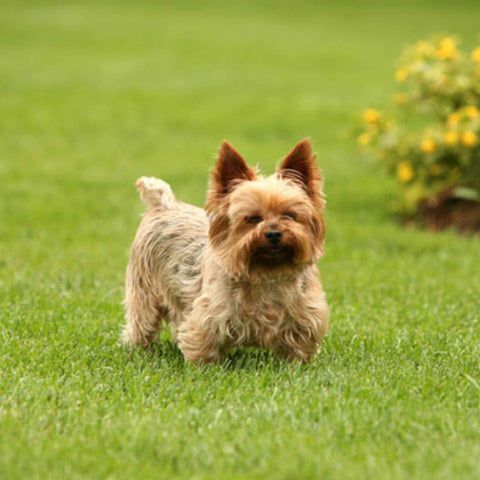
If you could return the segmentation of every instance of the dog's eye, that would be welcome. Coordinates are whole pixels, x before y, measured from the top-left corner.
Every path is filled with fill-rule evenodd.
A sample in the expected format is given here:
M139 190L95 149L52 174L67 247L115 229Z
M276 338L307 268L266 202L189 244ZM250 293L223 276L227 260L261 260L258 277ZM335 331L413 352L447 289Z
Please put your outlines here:
M281 218L283 219L292 220L296 220L297 217L295 213L291 212L287 212L283 214Z
M262 217L258 215L255 216L247 217L246 216L246 221L251 224L257 224L261 222L262 221Z

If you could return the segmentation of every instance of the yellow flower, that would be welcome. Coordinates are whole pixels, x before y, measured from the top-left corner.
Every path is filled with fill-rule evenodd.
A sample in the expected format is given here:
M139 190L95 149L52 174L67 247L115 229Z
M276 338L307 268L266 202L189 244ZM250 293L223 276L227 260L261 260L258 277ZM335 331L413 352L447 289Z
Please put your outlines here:
M445 140L445 144L452 146L457 144L459 139L459 134L455 131L449 131L445 133L444 140Z
M471 56L472 60L476 63L480 63L480 47L478 47L474 49Z
M357 140L360 145L364 146L370 143L371 139L371 137L368 133L364 133L360 135Z
M449 37L446 37L440 41L437 49L436 56L441 59L447 60L452 59L458 55L456 47L456 41Z
M363 115L363 118L365 122L370 123L374 123L378 122L380 118L380 114L377 110L373 109L366 109Z
M401 105L405 104L408 100L408 95L405 93L401 92L394 95L394 101L397 105Z
M410 161L406 160L401 162L397 165L397 176L400 182L405 183L409 182L414 177L414 173L412 165Z
M439 46L441 48L456 48L456 41L452 38L450 37L446 37L441 40L440 39Z
M433 176L437 176L441 173L442 169L440 165L436 164L430 166L429 170L432 175Z
M479 109L475 106L468 106L466 107L465 108L465 112L467 116L468 117L472 119L478 117L480 114L480 113Z
M437 148L437 144L431 139L425 138L421 143L421 151L424 153L431 153L435 152Z
M449 115L447 119L448 124L451 125L455 125L459 123L462 117L461 113L457 111L450 114Z
M404 69L399 69L395 74L395 78L398 82L402 83L403 82L407 79L408 75L408 71Z
M468 147L473 147L477 145L478 143L478 138L475 132L469 131L467 131L462 134L461 139L462 144Z

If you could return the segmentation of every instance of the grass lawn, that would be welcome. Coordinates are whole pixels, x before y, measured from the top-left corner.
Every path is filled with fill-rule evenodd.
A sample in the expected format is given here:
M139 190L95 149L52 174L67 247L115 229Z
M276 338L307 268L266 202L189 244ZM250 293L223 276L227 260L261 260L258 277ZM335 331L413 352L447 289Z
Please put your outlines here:
M477 1L333 2L296 1L236 2L36 2L2 0L0 12L0 479L264 478L415 479L480 478L480 242L476 239L401 229L387 207L395 197L395 186L370 160L359 156L346 133L352 113L369 106L381 106L393 93L394 60L403 46L435 32L458 34L469 48L479 44L480 9ZM220 365L202 369L187 365L166 335L153 353L137 352L131 355L117 343L121 324L124 271L142 207L132 186L140 174L155 175L169 182L180 199L200 205L204 202L207 175L220 141L226 137L250 160L268 171L301 137L311 136L326 177L328 200L326 257L319 263L332 312L330 331L317 360L305 367L282 363L263 351L236 350Z

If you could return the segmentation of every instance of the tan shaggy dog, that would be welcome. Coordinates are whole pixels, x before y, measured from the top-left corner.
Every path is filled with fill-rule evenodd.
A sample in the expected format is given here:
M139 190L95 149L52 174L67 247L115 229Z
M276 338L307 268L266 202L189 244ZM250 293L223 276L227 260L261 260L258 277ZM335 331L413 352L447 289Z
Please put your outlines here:
M273 175L265 177L247 165L238 152L227 142L223 142L211 178L205 210L177 201L168 184L155 178L141 177L135 184L147 208L133 243L126 279L126 324L122 337L129 345L147 345L154 340L163 320L169 325L174 339L187 360L198 362L215 362L232 347L251 346L272 350L284 358L308 361L317 353L328 326L328 311L316 264L323 251L325 232L323 209L322 179L309 140L305 139L296 145Z

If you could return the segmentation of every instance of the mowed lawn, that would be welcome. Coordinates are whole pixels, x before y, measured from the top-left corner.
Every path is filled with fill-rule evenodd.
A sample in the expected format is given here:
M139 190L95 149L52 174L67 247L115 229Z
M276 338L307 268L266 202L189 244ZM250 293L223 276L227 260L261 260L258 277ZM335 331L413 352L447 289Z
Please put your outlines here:
M404 46L436 31L460 35L468 48L479 44L480 7L476 1L345 2L284 1L276 2L22 2L3 0L0 9L0 479L273 478L471 479L480 477L480 247L478 239L402 229L388 209L395 196L395 185L371 159L360 156L348 134L352 114L368 106L383 106L394 92L394 61ZM331 310L331 327L318 358L308 366L284 364L263 351L236 350L220 365L206 368L187 365L166 334L153 352L129 352L118 343L121 323L124 272L142 206L132 186L138 175L155 175L169 182L180 199L202 206L209 169L220 141L228 138L250 162L271 173L277 161L301 138L311 136L326 178L328 238L325 257L319 263Z

